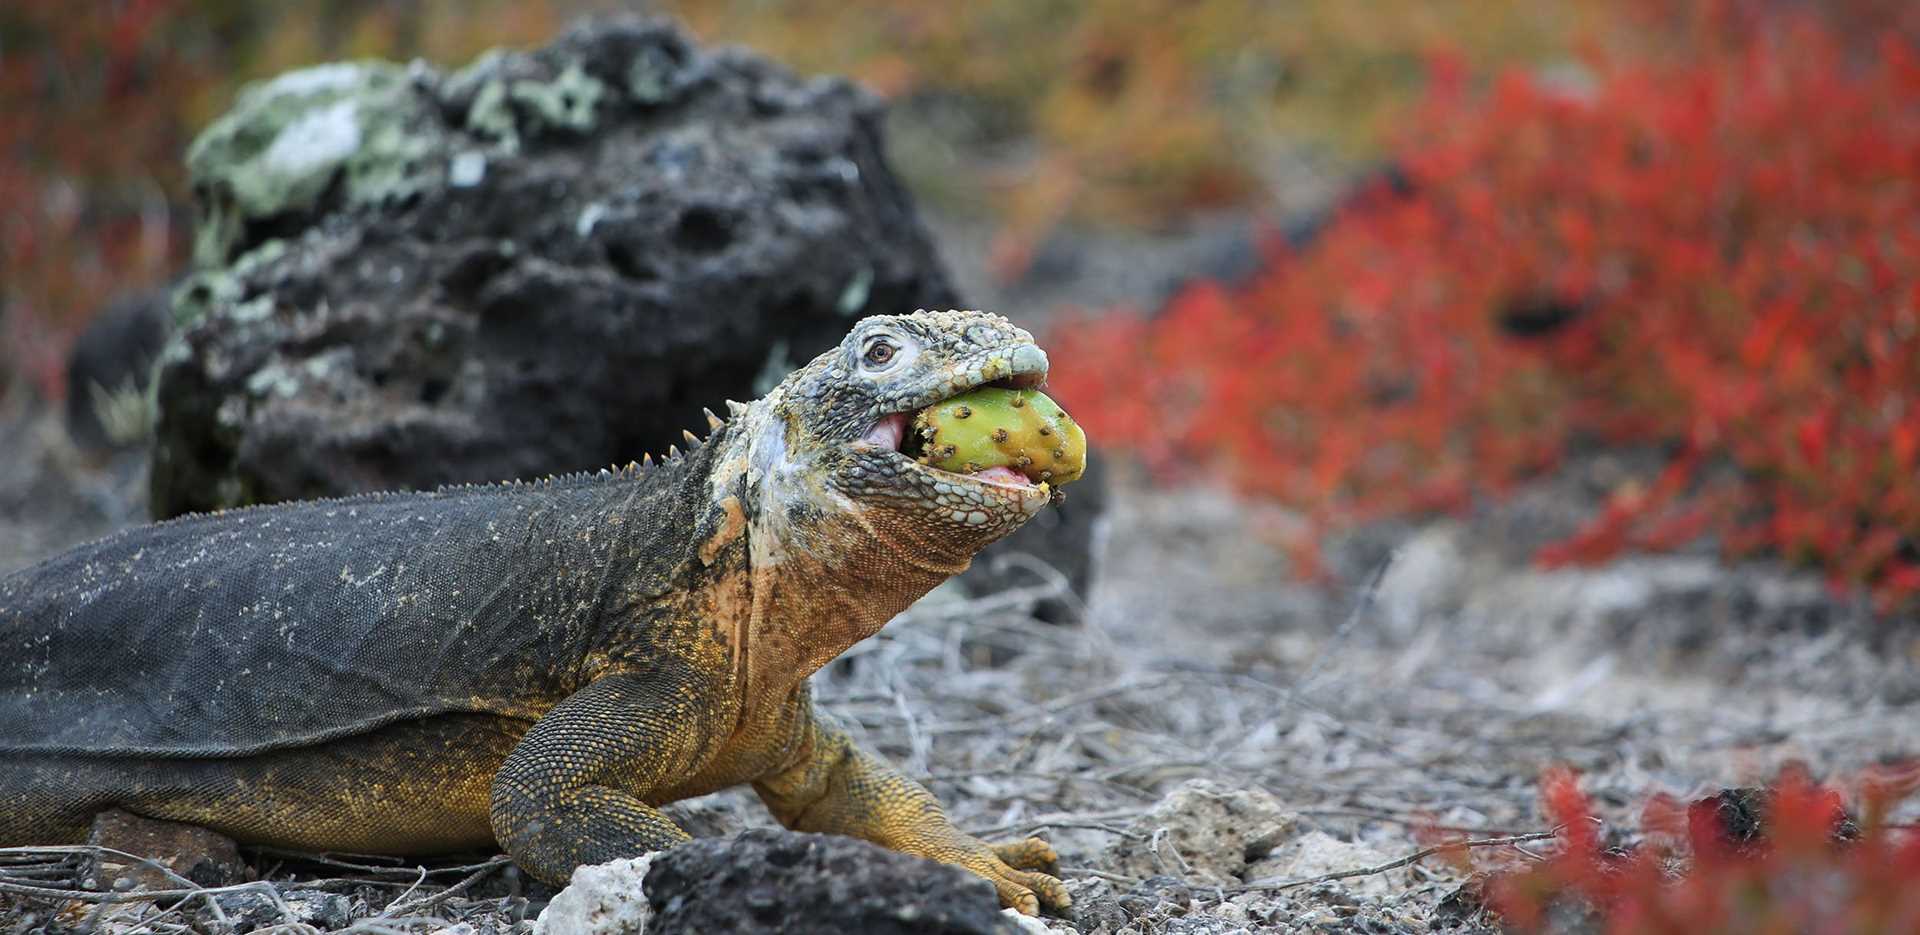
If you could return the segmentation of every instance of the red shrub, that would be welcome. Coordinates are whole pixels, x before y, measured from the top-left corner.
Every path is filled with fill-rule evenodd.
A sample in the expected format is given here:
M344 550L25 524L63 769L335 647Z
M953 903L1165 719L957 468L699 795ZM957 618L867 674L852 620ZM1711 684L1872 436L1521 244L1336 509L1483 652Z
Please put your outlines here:
M1407 185L1359 195L1301 252L1275 251L1265 271L1244 288L1189 287L1153 320L1078 320L1056 330L1057 388L1099 441L1132 448L1158 469L1214 469L1247 490L1276 498L1326 523L1459 506L1551 467L1579 440L1665 445L1674 455L1667 473L1649 488L1622 488L1586 531L1540 556L1548 562L1601 559L1624 548L1662 548L1713 531L1732 552L1769 550L1822 563L1838 585L1868 584L1889 601L1920 594L1920 56L1909 41L1889 34L1869 55L1845 48L1815 22L1731 22L1702 14L1690 55L1637 63L1593 57L1590 79L1570 88L1511 73L1477 94L1444 62L1399 152ZM1732 482L1708 484L1705 465L1733 465Z
M1598 915L1604 931L1619 933L1825 933L1909 932L1920 930L1920 834L1878 823L1888 803L1886 788L1863 782L1860 793L1870 812L1864 829L1847 818L1839 791L1813 783L1802 770L1789 769L1767 790L1729 790L1693 803L1682 812L1667 798L1650 803L1645 842L1631 852L1602 849L1597 822L1571 771L1551 770L1543 780L1544 811L1563 829L1560 848L1540 864L1494 877L1486 888L1490 908L1519 931L1542 931L1552 915L1584 910Z
M48 398L63 395L66 344L90 314L116 293L155 284L183 259L185 219L176 197L185 184L179 158L188 138L187 110L211 80L193 61L185 23L190 13L180 0L141 0L79 4L47 0L10 0L0 6L0 361L0 374L15 366Z

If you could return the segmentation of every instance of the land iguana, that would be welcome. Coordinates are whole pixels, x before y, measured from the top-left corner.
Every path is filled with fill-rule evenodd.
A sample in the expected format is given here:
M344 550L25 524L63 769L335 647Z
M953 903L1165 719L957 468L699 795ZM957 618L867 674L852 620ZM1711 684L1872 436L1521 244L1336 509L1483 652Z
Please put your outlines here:
M108 808L209 827L243 841L310 850L415 854L499 845L536 879L562 885L576 867L666 848L688 838L657 806L747 782L787 828L844 834L978 872L1021 912L1070 903L1044 840L990 845L955 828L929 791L862 749L811 703L808 678L1049 503L1049 485L1006 466L954 474L911 456L911 414L978 386L1037 387L1049 362L1029 334L994 314L952 311L864 318L841 343L723 421L709 412L710 436L658 463L556 479L251 507L131 528L0 579L0 845L82 842L94 815Z

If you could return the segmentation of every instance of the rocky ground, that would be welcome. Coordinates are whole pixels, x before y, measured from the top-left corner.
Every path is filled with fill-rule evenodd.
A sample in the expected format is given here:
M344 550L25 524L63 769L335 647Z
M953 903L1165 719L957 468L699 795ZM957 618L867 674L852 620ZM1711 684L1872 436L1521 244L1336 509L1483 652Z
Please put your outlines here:
M1542 766L1563 761L1581 770L1600 807L1626 832L1650 793L1688 797L1767 778L1789 759L1835 778L1885 757L1920 752L1920 645L1910 621L1877 621L1830 595L1815 578L1763 565L1729 566L1706 554L1637 557L1586 570L1539 571L1523 560L1531 546L1576 522L1604 480L1637 469L1633 457L1595 458L1474 517L1364 530L1328 544L1337 583L1295 583L1274 543L1289 517L1207 489L1159 490L1121 476L1102 529L1097 584L1082 626L1045 625L1026 611L1060 587L1044 567L1027 568L1029 585L984 599L937 593L817 677L819 700L878 749L932 786L963 827L990 838L1046 836L1058 850L1078 907L1057 929L1084 932L1405 931L1488 928L1470 900L1450 899L1465 880L1459 868L1437 858L1329 881L1326 876L1393 865L1447 831L1480 840L1543 831L1533 783ZM12 412L0 478L6 568L130 519L138 471L128 458L91 460L72 451L45 418ZM405 917L370 923L417 875L331 900L311 888L315 924L361 917L362 930L420 930L464 920L468 931L502 931L536 917L550 893L520 886L501 866L474 862L428 878L450 884L480 868L489 878ZM679 807L687 826L712 836L770 823L743 791ZM1474 849L1478 866L1528 860L1540 843ZM370 865L309 869L306 875L354 878Z
M1621 469L1591 462L1479 517L1353 535L1331 549L1347 582L1327 588L1289 582L1269 531L1286 520L1214 492L1124 489L1109 520L1100 580L1083 630L1043 629L969 605L923 606L821 682L823 701L863 727L870 741L928 779L969 828L984 834L1049 833L1074 883L1083 931L1408 930L1478 921L1440 909L1462 878L1438 860L1327 883L1299 884L1325 874L1379 866L1419 850L1439 827L1486 839L1542 830L1532 780L1555 761L1576 766L1608 817L1629 831L1646 796L1663 791L1684 798L1766 778L1795 758L1832 777L1920 747L1916 632L1907 624L1876 622L1834 601L1816 580L1760 565L1729 567L1706 555L1643 557L1578 571L1536 571L1518 557L1577 507L1578 474ZM1477 850L1481 863L1529 859L1518 847Z

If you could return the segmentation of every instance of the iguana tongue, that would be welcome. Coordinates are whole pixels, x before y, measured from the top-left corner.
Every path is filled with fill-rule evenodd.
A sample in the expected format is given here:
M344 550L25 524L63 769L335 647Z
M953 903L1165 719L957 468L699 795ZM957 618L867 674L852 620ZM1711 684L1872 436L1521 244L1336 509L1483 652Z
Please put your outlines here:
M1023 486L1032 486L1032 482L1024 475L1007 466L994 466L982 470L971 475L977 479L995 483Z
M908 415L904 413L895 413L883 417L863 436L862 440L895 451L899 450L906 430Z

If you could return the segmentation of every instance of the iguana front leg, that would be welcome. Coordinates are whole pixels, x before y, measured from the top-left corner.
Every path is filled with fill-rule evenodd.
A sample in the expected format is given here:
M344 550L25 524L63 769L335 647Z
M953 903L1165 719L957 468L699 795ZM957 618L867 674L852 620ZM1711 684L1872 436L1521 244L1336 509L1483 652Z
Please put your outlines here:
M801 694L803 735L792 767L756 781L753 786L774 816L792 830L832 833L862 838L895 850L966 868L992 881L1004 904L1028 914L1037 914L1041 904L1064 909L1072 901L1060 880L1036 869L1053 865L1056 859L1051 847L1037 838L996 847L959 830L950 821L935 798L926 789L871 754L857 748L840 728L815 716L805 695Z
M494 775L489 815L497 840L522 868L545 883L564 886L575 867L661 850L691 839L659 810L645 803L645 796L691 774L709 749L714 708L697 678L668 670L639 675L614 675L597 680L555 706L526 733Z

